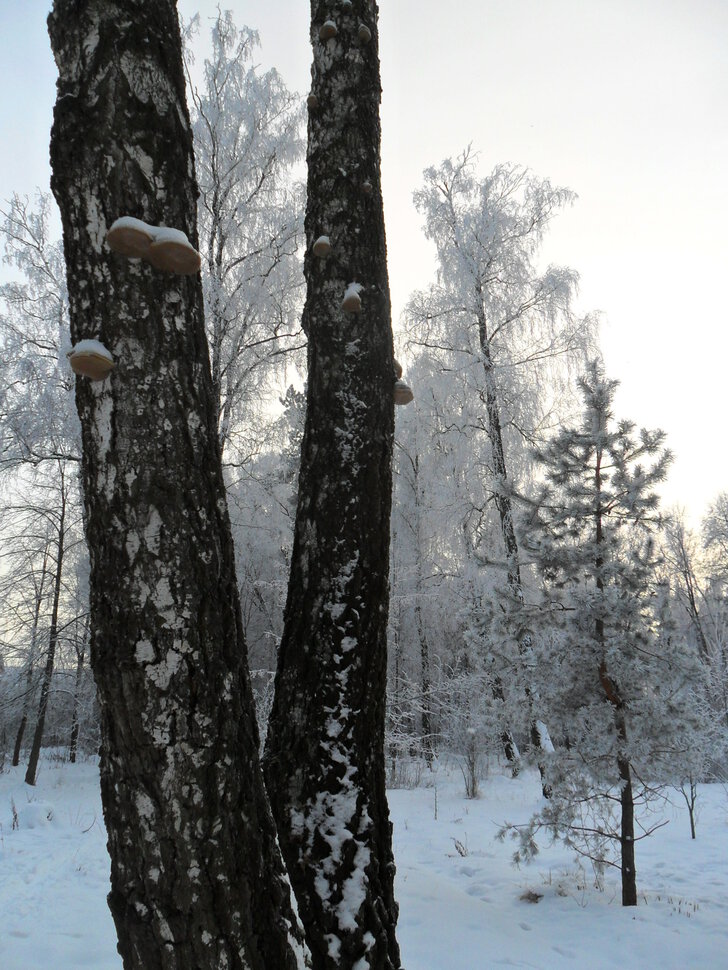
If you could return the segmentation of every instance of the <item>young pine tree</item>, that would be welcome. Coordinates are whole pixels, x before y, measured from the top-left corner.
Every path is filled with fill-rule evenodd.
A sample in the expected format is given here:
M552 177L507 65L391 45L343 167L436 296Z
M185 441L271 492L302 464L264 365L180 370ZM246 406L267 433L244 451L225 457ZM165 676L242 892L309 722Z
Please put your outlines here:
M695 718L691 687L693 668L671 635L657 580L654 534L659 525L658 497L653 487L663 479L671 459L661 431L638 431L631 422L613 420L612 403L617 382L606 380L599 364L593 362L579 384L585 402L581 427L564 429L536 455L545 484L522 533L523 544L543 578L542 603L521 612L521 619L532 631L536 660L528 675L547 714L557 746L548 763L553 797L520 833L522 857L535 852L534 834L542 827L573 845L599 865L609 862L613 847L618 846L623 905L637 905L634 841L650 833L635 817L635 806L647 797L686 752Z

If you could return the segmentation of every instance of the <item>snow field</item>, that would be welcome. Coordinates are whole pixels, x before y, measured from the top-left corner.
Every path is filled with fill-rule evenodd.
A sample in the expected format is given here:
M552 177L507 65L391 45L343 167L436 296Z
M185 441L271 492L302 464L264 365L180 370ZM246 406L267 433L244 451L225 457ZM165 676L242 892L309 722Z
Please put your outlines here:
M670 823L637 846L639 906L627 910L620 905L619 872L607 872L603 893L594 889L589 871L585 879L577 872L571 853L559 844L544 847L533 865L519 870L510 865L513 846L494 837L503 821L525 822L540 800L538 776L528 773L514 781L495 769L483 783L480 799L466 800L458 771L442 768L434 774L422 773L421 788L389 791L397 866L396 892L400 907L399 936L405 970L494 970L501 967L556 970L717 970L728 967L728 794L720 784L700 787L697 841L691 841L685 806L675 798L663 813ZM96 764L65 765L45 760L34 790L23 784L24 766L0 773L0 907L5 923L0 939L0 969L9 970L121 970L113 923L106 904L109 867ZM536 904L519 898L529 891L542 896ZM19 825L13 829L13 802Z

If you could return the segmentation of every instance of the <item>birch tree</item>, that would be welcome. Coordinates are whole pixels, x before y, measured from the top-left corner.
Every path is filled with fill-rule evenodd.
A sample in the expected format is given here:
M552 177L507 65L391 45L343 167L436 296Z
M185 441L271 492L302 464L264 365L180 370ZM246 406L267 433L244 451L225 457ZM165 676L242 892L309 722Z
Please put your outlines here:
M266 778L284 852L316 968L331 970L400 967L393 886L394 867L384 781L384 731L394 369L380 176L379 73L376 3L359 0L332 8L322 0L311 0L313 59L308 136L308 185L304 271L308 288L302 322L308 338L307 411L303 442L290 581L265 758Z
M52 188L62 214L72 340L99 339L114 358L114 371L101 383L77 378L76 399L82 427L84 499L90 555L91 662L98 689L102 725L101 784L111 860L110 904L126 969L303 968L305 956L259 767L258 740L246 660L218 438L217 416L205 336L200 276L174 275L108 250L105 235L118 216L131 215L151 226L173 226L197 244L195 175L176 6L172 0L150 4L137 0L57 0L49 19L49 36L60 75L51 141Z
M198 88L193 80L191 46L186 47L192 104L192 120L199 187L198 222L205 267L203 286L213 385L218 413L218 434L226 463L242 464L255 448L255 422L273 377L284 361L293 362L304 345L299 323L303 281L298 254L303 234L303 190L293 179L292 170L303 157L301 98L288 90L275 68L263 73L254 62L259 35L248 27L236 28L230 11L219 11L211 31L212 55L204 64L202 85Z
M556 388L564 389L565 366L578 360L592 344L594 320L579 317L572 309L578 278L572 269L552 265L543 273L536 265L544 235L557 212L574 201L574 194L515 165L498 165L488 177L478 178L470 148L460 156L424 171L424 186L414 194L415 205L425 218L425 235L435 243L438 267L436 284L412 296L405 312L411 347L424 347L463 386L463 410L451 420L473 444L475 454L488 472L481 478L483 489L497 511L503 556L494 555L492 549L475 550L491 563L500 560L509 590L518 599L523 599L523 579L513 515L514 466L524 443L535 441L553 419L554 405L550 398ZM510 761L517 760L517 749L508 734L504 745ZM504 688L495 680L495 701L501 702ZM542 738L534 725L529 734L538 747Z

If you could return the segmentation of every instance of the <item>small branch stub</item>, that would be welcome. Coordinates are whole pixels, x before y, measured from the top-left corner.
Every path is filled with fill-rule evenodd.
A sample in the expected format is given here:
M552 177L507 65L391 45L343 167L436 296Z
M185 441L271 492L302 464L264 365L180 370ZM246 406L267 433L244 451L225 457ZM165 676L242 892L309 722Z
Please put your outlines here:
M314 243L312 249L314 255L321 258L326 257L330 252L332 247L329 236L323 235L318 237Z
M364 180L366 181L362 182L361 189L364 194L369 195L372 193L373 188L372 183L368 180Z
M404 380L399 379L394 382L394 401L395 405L406 405L412 402L414 398L413 392L409 385Z
M370 42L372 37L371 30L364 24L360 24L358 28L358 39L362 44L366 44Z
M349 284L345 292L342 304L342 309L349 313L360 313L362 308L362 302L359 294L363 288L360 284L354 282Z
M309 109L313 111L318 107L319 103L319 99L314 93L310 93L307 98L307 105Z
M105 380L115 365L111 354L101 342L96 340L81 340L67 354L71 368L75 374L89 378L93 382Z
M321 40L325 42L337 36L338 32L336 25L333 20L326 20L319 30L319 36Z

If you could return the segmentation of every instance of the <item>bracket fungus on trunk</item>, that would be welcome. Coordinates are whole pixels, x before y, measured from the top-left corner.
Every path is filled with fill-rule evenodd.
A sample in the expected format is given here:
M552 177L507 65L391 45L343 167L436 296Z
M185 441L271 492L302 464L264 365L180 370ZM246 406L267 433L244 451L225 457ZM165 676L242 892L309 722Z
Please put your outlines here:
M319 105L319 100L317 96L312 91L307 97L307 105L309 110L315 110Z
M403 369L401 363L395 358L393 358L393 362L395 377L397 379L401 378L403 373Z
M155 240L150 247L148 258L153 267L162 271L184 275L192 275L199 271L201 264L201 258L199 254L189 242L185 233L174 228L160 227L156 232Z
M154 228L141 220L130 216L124 216L117 219L107 232L106 241L112 251L131 258L147 258L150 246L154 241Z
M333 20L327 20L322 25L319 31L319 36L322 41L325 42L337 36L338 30Z
M326 235L322 235L317 238L312 247L312 251L315 256L322 258L326 257L331 251L332 247L331 244L330 237Z
M152 226L139 219L129 216L122 216L116 220L109 229L106 236L107 244L112 251L130 258L143 258L157 270L185 275L195 274L199 271L201 264L201 257L191 244L183 231L165 226Z
M77 375L83 376L95 382L104 380L109 374L115 365L112 355L102 343L96 340L86 339L78 342L67 354L71 368Z
M341 305L343 310L350 313L360 313L362 308L360 293L363 288L361 284L354 282L348 285L344 294L343 300Z
M414 398L413 392L409 385L402 379L397 379L394 383L394 401L395 405L406 405L412 402Z
M372 38L371 30L364 24L360 24L358 28L358 39L362 44L366 44L370 42Z

